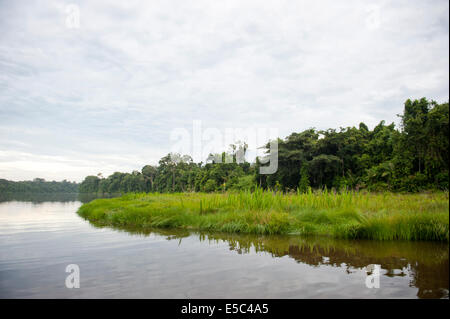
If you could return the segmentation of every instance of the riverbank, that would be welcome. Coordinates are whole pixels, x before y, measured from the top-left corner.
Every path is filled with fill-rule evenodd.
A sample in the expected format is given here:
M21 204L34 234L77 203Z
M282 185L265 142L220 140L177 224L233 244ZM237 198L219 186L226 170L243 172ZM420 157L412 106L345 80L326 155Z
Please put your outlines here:
M449 192L410 194L384 193L375 194L351 192L336 194L327 192L298 194L281 194L258 190L254 192L224 193L129 194L116 198L98 199L81 206L78 212L80 216L98 225L146 228L150 227L165 228L178 228L237 233L272 234L322 235L340 238L359 238L379 240L416 240L449 241Z

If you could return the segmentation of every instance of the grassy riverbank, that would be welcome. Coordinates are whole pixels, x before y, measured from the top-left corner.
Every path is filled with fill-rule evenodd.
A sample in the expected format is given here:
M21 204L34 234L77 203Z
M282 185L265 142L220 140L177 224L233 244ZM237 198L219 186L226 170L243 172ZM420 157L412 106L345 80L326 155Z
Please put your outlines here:
M238 233L275 234L326 235L341 238L360 238L380 240L420 240L449 241L449 192L412 194L379 193L375 194L356 193L352 192L336 194L326 192L284 195L258 190L252 193L248 192L217 194L193 193L159 194L127 194L118 198L95 200L80 207L78 214L96 224L123 227L167 227Z

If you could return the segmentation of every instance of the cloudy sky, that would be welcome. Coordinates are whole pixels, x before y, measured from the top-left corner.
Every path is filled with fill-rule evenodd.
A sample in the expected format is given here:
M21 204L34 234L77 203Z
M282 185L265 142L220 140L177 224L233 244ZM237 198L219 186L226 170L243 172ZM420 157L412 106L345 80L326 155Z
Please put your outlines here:
M319 129L353 126L363 121L371 128L382 120L399 123L396 114L402 112L403 102L408 98L426 97L441 102L448 101L449 73L449 4L447 0L437 1L279 1L152 0L148 1L66 1L0 0L0 178L23 180L41 177L51 180L82 180L84 176L101 172L106 176L115 171L131 171L149 163L154 164L171 150L170 134L177 128L192 130L193 119L201 121L202 127L227 128L265 127L277 129L281 137L312 127Z

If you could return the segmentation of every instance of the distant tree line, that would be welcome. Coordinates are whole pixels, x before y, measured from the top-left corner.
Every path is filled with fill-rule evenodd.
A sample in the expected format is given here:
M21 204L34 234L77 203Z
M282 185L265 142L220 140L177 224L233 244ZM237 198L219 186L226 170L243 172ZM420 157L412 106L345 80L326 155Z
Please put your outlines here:
M92 193L139 192L185 192L200 191L207 192L233 190L252 189L256 186L284 191L306 191L310 188L361 189L373 190L406 191L412 192L429 189L449 189L449 150L449 103L440 104L423 98L419 100L407 100L404 105L400 129L396 129L394 123L387 125L382 121L371 131L363 122L356 127L322 130L309 129L299 133L293 133L284 139L278 139L278 169L275 174L267 175L259 174L262 158L256 158L255 163L237 163L236 156L238 150L246 150L246 144L232 145L231 151L209 156L212 161L205 163L194 163L191 157L177 154L169 154L161 159L158 166L145 165L140 172L124 173L117 172L106 178L100 176L87 176L80 186L80 192ZM223 160L228 157L230 163L218 163L221 156ZM269 142L265 147L269 153Z
M36 178L32 181L11 181L3 179L0 179L0 194L15 193L78 193L79 184L75 182L71 182L66 180L60 182L52 181L45 181L45 179L40 178Z

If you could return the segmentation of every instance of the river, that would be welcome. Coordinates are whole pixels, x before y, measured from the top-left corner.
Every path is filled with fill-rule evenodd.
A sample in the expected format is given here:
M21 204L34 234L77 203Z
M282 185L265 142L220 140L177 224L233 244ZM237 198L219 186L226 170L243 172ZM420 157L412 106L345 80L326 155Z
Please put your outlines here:
M76 211L85 199L69 194L62 196L39 195L0 199L0 298L449 298L449 279L448 244L428 242L389 242L336 240L328 238L305 238L293 236L263 236L198 232L181 230L157 229L143 230L99 228L78 216ZM80 288L66 288L66 267L72 264L78 265Z

